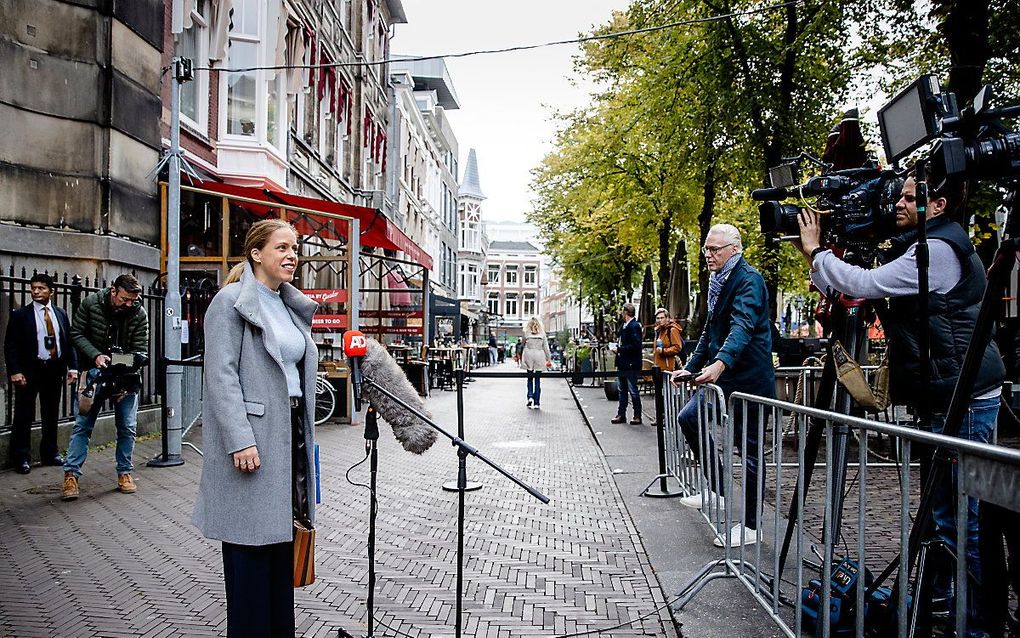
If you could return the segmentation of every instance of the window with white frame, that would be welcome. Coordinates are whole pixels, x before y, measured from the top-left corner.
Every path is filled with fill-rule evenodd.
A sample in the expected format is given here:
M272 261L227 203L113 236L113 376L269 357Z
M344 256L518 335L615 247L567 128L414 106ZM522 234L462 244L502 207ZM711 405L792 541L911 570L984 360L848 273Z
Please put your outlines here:
M523 293L523 300L522 307L523 315L528 317L537 315L537 302L536 293L530 292Z
M518 293L508 292L505 296L505 311L504 315L507 317L518 317Z
M507 264L506 267L506 272L505 283L508 285L513 285L518 283L518 265L514 264Z
M537 266L525 266L524 275L524 285L536 285L537 281Z
M490 264L488 267L488 273L487 277L489 284L498 284L500 280L500 266L497 264Z
M487 310L490 315L499 315L499 292L489 292L487 295Z
M209 38L207 0L199 0L194 3L190 16L191 26L180 33L177 49L179 57L192 59L194 66L206 66L208 62L208 50ZM181 115L184 121L203 133L208 132L208 71L196 71L194 79L180 86L180 103Z
M278 149L285 148L286 111L285 72L278 70L248 70L224 74L226 101L226 135L264 141ZM257 0L236 0L233 5L229 38L226 67L235 69L256 67L275 56L275 52L266 50L264 3Z

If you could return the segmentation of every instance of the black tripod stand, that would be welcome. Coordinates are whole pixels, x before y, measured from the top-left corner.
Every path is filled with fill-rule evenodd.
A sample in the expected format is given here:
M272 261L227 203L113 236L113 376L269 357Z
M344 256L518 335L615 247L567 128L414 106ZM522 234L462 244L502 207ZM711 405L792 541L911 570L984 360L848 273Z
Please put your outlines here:
M458 539L456 577L457 581L455 627L455 635L460 638L463 630L463 583L465 507L465 494L469 491L466 462L469 455L482 461L543 503L548 503L550 499L536 489L528 485L485 456L463 438L464 407L463 398L464 372L458 369L455 373L458 397L457 406L461 435L453 435L385 387L376 383L368 376L363 377L363 384L383 394L439 433L448 438L457 449L458 459ZM378 437L377 416L374 408L370 404L366 416L366 448L370 457L370 481L371 495L368 548L369 555L368 638L374 636L375 545L375 533L377 509L376 500L377 457L376 444ZM339 638L350 638L342 628L338 633Z

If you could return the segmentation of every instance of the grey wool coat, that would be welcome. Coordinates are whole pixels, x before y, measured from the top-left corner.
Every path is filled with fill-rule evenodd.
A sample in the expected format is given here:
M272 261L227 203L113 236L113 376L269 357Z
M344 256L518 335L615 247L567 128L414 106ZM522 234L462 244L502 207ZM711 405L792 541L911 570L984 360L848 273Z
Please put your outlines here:
M256 280L248 263L240 281L222 288L210 304L205 319L205 348L203 402L203 469L192 521L205 537L240 545L262 545L290 542L293 538L292 475L292 425L286 377L278 344L271 333L264 330ZM311 319L317 305L289 283L279 287L283 302L307 338L302 372L305 447L307 452L309 514L314 522L313 411L318 353L310 333ZM256 445L262 468L252 473L242 473L233 466L232 453Z

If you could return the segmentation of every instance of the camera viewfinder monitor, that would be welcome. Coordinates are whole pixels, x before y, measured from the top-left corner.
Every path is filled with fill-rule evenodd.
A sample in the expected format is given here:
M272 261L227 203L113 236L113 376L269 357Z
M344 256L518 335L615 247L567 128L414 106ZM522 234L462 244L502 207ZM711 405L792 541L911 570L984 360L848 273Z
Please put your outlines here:
M934 96L939 94L939 85L935 75L924 75L900 92L878 112L879 125L887 161L894 164L922 145L934 138L938 131L939 116L934 103Z
M787 163L769 169L770 184L774 188L789 187L797 184L796 165L792 163Z

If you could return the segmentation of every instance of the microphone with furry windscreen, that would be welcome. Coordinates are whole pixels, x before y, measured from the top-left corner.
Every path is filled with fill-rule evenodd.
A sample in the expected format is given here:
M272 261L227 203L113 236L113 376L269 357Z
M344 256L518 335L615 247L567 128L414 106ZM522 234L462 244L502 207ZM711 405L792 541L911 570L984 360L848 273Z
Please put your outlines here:
M411 412L410 408L430 417L423 401L407 378L404 372L381 344L358 331L352 330L344 333L344 346L351 365L352 381L359 405L361 396L367 400L383 420L391 425L395 437L406 451L422 454L437 440L436 432L427 424ZM384 387L395 399L379 391L377 387Z

